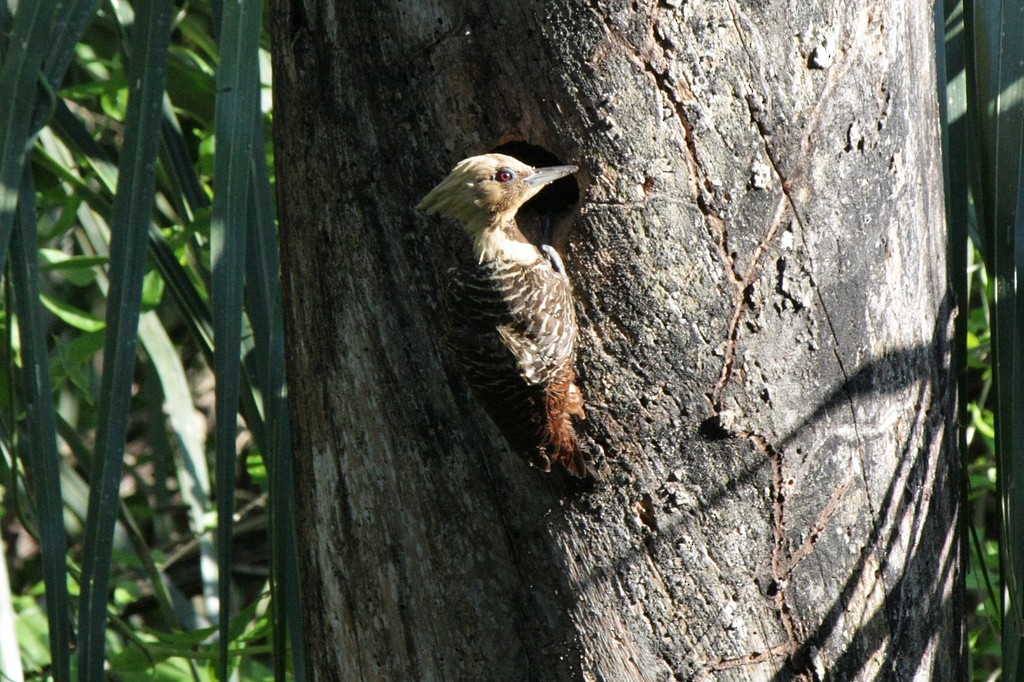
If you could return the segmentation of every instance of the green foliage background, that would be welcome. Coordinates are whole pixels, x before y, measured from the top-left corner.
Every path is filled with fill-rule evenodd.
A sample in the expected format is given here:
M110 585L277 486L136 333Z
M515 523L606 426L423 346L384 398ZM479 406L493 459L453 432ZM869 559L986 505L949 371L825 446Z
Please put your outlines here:
M1024 679L1022 600L1024 596L1024 496L1018 471L1024 461L1024 354L1019 340L1024 332L1024 299L1017 295L1018 267L1024 263L1024 154L1024 20L1019 2L951 0L936 4L937 54L942 109L947 220L950 232L949 271L952 290L961 306L956 331L961 403L961 451L965 474L963 512L970 559L966 577L971 609L967 623L973 680Z
M287 415L272 169L269 49L262 4L144 0L125 2L22 0L15 11L0 6L0 261L4 268L0 312L4 371L0 369L0 532L0 679L172 680L304 678ZM1024 330L1024 305L1016 296L1017 266L1023 259L1024 28L1017 4L994 1L936 3L950 243L950 280L962 308L957 330L961 388L965 526L970 547L968 624L973 679L1024 679L1020 650L1024 552L1018 467L1024 447L1024 354L1015 342Z
M0 75L0 262L6 263L0 321L7 372L0 372L0 510L7 571L0 573L0 673L4 679L152 679L303 678L299 600L291 490L276 224L270 178L270 79L268 47L261 2L215 4L148 0L114 3L22 1L15 14L0 15L4 54Z

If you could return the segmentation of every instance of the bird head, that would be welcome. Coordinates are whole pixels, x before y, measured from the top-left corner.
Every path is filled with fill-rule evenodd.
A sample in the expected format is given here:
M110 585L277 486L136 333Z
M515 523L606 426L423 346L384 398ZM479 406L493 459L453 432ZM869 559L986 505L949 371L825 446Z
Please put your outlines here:
M465 159L457 164L450 174L423 198L416 208L426 213L446 215L459 220L471 235L511 220L522 205L549 183L576 172L577 167L569 165L534 168L504 154L486 154Z

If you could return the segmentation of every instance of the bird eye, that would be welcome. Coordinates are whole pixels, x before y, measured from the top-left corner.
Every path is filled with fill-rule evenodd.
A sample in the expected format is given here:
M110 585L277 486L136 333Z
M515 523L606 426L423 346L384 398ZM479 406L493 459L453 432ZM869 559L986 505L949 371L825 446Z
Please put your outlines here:
M502 183L506 183L510 182L516 178L515 172L510 169L506 168L500 168L494 176L494 180Z

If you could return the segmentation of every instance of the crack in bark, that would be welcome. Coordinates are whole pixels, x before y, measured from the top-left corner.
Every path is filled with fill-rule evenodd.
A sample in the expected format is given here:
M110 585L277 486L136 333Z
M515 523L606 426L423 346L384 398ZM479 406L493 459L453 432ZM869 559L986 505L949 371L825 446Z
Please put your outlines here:
M721 412L721 392L731 376L735 353L736 340L745 299L745 291L750 284L749 269L742 277L737 271L737 257L730 251L728 224L714 205L716 194L698 150L692 124L679 97L678 89L671 84L667 70L663 72L657 69L650 58L640 60L642 66L671 105L676 118L683 129L690 168L691 190L715 244L727 278L733 288L732 301L734 311L726 336L722 372L718 382L708 397L716 414ZM651 30L651 41L661 49L663 59L667 59L666 54L673 45L669 40L656 38L652 23ZM684 81L687 91L693 91Z
M717 250L717 254L733 290L734 315L730 324L724 356L722 377L708 397L716 413L721 412L720 395L731 374L745 290L749 284L737 271L736 258L730 253L728 224L715 206L716 191L701 160L693 129L678 90L670 81L668 71L659 70L654 64L654 49L661 49L661 59L668 61L666 54L674 45L668 40L656 38L654 27L653 14L649 27L649 38L643 47L633 46L616 28L609 24L595 1L591 0L588 4L591 11L598 19L604 28L608 41L635 65L648 75L671 106L674 114L682 129L689 167L690 188ZM692 93L691 89L684 81L683 85Z
M737 272L738 260L728 249L728 224L712 204L715 193L708 180L706 170L700 160L693 129L677 91L669 81L668 74L655 68L650 59L641 59L641 64L671 105L682 128L690 162L691 186L699 208L711 230L722 262L733 288L733 311L727 331L721 376L710 397L715 413L721 413L721 396L732 375L740 326L748 300L748 292L760 276L764 254L777 236L789 207L798 222L796 203L780 164L769 144L768 133L754 111L748 97L745 101L782 192L765 233L751 253L750 260L742 275ZM776 451L761 435L747 436L771 462L773 474L772 517L773 542L772 555L772 575L776 587L775 608L786 635L786 641L771 647L766 652L755 652L730 659L720 659L710 667L714 670L759 663L784 653L792 665L804 642L804 636L791 611L786 589L793 570L800 561L810 554L821 530L834 513L848 485L841 486L823 509L808 538L795 553L787 552L785 544L785 510L783 490L782 452ZM799 665L798 678L814 679L813 667ZM837 339L817 288L812 281L837 344ZM664 54L668 49L660 40L654 38ZM797 166L802 165L807 157L804 153ZM845 369L840 365L844 378L848 381Z
M852 480L848 475L840 485L835 489L827 502L822 508L817 518L811 527L806 539L793 551L789 555L785 570L787 576L791 575L793 570L806 558L810 555L819 537L829 522L852 485Z
M658 89L671 105L676 118L682 128L689 163L691 191L718 247L719 257L725 267L729 279L735 287L741 287L742 279L736 271L736 259L730 254L728 227L727 221L721 216L714 203L717 192L708 178L708 174L699 154L692 124L679 97L678 88L673 87L667 71L663 72L658 70L649 56L641 57L637 54L637 62L652 79ZM657 45L662 51L662 58L667 60L666 54L672 45L668 41L656 38L651 26L651 42ZM688 91L692 92L691 88L684 82Z
M742 275L738 271L738 258L730 253L728 224L714 205L717 194L701 159L689 117L667 69L661 71L655 66L653 51L656 45L665 61L672 43L656 36L651 22L651 39L639 50L607 22L595 2L591 0L590 8L602 23L610 42L645 72L668 101L683 131L689 166L691 191L717 248L719 258L732 289L733 312L728 327L720 378L708 396L716 415L722 412L722 395L733 375L739 332L748 302L747 292L761 275L764 255L778 235L787 213L791 214L803 238L806 221L796 189L806 168L830 93L852 67L856 38L841 51L843 59L835 61L827 71L825 83L800 133L799 154L787 173L771 141L772 131L764 119L763 113L749 95L743 99L780 190L780 195L764 235L750 253L750 260ZM769 459L772 469L772 576L776 590L774 596L775 609L786 635L786 641L763 651L705 663L704 670L717 670L759 663L784 653L797 674L795 679L818 680L812 661L795 661L805 643L805 634L793 616L788 598L788 583L796 567L812 553L820 535L835 514L853 483L849 475L821 509L805 540L792 552L786 550L783 457L763 436L747 432L746 437ZM808 267L804 269L827 326L837 366L843 378L843 390L850 413L861 466L860 476L865 487L869 513L874 517L874 507L867 485L865 455L853 398L848 388L850 377L839 351L840 343L830 312L814 276L814 262L808 251ZM748 72L753 80L755 59L735 4L730 0L728 6L747 59ZM858 28L869 22L869 13L865 11L858 16ZM856 30L851 35L862 35L864 31Z
M772 585L774 592L767 595L773 599L775 612L786 634L786 640L765 650L730 658L722 658L704 663L702 667L707 672L763 663L783 654L795 675L793 679L814 682L820 679L813 660L799 658L807 643L806 634L794 617L789 600L789 583L795 568L811 554L821 534L838 509L853 483L851 476L847 476L820 511L805 540L793 551L787 551L785 537L786 530L783 461L783 453L772 446L763 435L748 433L743 435L770 461L772 469L772 524L773 542L771 564Z
M764 652L756 652L737 657L729 658L721 658L705 666L705 669L712 671L719 671L742 666L752 665L774 659L776 655L788 653L788 642L771 647Z
M667 71L661 71L653 63L655 59L654 50L656 45L661 51L661 58L667 61L666 53L673 45L670 41L658 39L655 35L653 20L657 13L652 13L652 21L649 26L650 36L643 46L634 46L614 26L610 25L594 0L590 0L588 6L604 28L608 41L617 48L625 57L649 76L659 91L665 96L682 128L689 164L689 175L691 191L696 199L698 207L717 235L715 240L719 250L719 254L734 284L738 284L740 279L734 268L736 263L729 253L727 224L714 206L715 189L708 179L708 174L700 159L693 130L677 88L673 87ZM684 86L691 92L689 85L684 82Z
M771 142L772 131L764 121L761 111L747 96L745 100L751 120L757 129L765 154L780 185L781 197L771 224L764 237L755 248L744 280L750 285L762 255L777 233L784 207L788 207L803 238L807 220L794 191L810 157L812 141L820 127L820 120L831 92L853 66L856 49L860 46L858 36L866 35L866 26L870 21L870 11L865 9L858 15L856 29L850 32L851 38L837 59L827 71L824 85L801 133L800 152L790 173L785 172ZM840 353L840 341L828 307L814 275L813 257L807 251L808 267L805 272L826 323L832 343L832 352L843 379L842 389L850 413L869 513L874 519L875 511L868 484L865 454L853 397L849 390L850 377ZM727 351L719 384L715 388L713 403L717 411L721 409L721 393L730 379L740 321L743 313L742 299L734 308L734 315L730 325ZM753 81L755 59L750 47L752 40L733 1L729 0L728 5L739 40L747 57L748 72ZM836 499L835 494L826 506L827 509Z
M740 326L747 303L746 291L756 283L755 279L760 276L760 261L768 247L778 233L787 204L786 198L782 197L777 204L772 220L764 236L752 252L751 260L742 278L734 283L733 312L727 331L722 370L718 381L711 394L711 400L716 413L721 413L721 397L732 375Z
M818 680L812 661L795 660L807 642L804 632L794 618L788 599L790 581L795 568L811 554L821 534L838 509L853 483L852 478L848 475L832 494L811 526L805 540L793 551L787 550L785 539L786 530L783 461L783 453L772 446L765 437L757 434L746 434L747 439L769 460L772 468L772 521L773 543L771 566L773 583L775 608L787 636L787 642L772 647L769 651L783 651L787 654L790 664L797 669L797 679Z
M852 57L854 43L841 52L846 59L837 61L828 69L825 84L803 128L799 154L792 173L786 173L770 141L772 132L762 118L761 113L748 96L745 100L750 117L758 132L765 154L780 185L781 196L771 223L763 238L753 250L750 264L741 281L735 283L740 292L734 298L734 313L729 326L721 376L711 395L712 403L716 413L721 411L721 396L732 375L740 322L743 315L743 290L754 283L752 279L759 274L760 260L767 248L777 235L786 206L791 210L795 221L803 233L805 221L793 190L810 156L812 140L819 127L821 114L830 92L852 66L854 61ZM863 469L863 450L850 394L845 388L849 381L849 375L838 352L839 341L827 307L814 277L813 262L806 272L828 326L833 343L833 352L844 379L844 389L850 403L855 436L860 449ZM750 51L751 37L745 34L741 17L734 3L730 0L728 5L739 40L747 57L748 74L753 81L755 60ZM852 33L855 37L863 34L864 25L868 20L868 12L861 12L858 29Z
M783 487L783 460L782 453L776 450L761 436L753 434L748 436L748 440L756 446L771 463L773 479L772 504L772 522L773 542L771 566L775 590L774 601L776 610L787 636L785 644L787 655L790 660L796 655L802 645L802 636L792 615L787 598L787 588L790 575L789 570L790 558L785 546L785 515Z

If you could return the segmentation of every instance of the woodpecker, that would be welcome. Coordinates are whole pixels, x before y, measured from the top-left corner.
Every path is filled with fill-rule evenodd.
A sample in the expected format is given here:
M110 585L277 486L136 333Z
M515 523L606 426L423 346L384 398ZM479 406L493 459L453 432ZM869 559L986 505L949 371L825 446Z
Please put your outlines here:
M582 395L575 383L574 366L577 326L570 283L558 253L549 244L538 248L526 239L516 223L516 211L547 184L578 171L574 165L533 168L507 155L489 154L463 159L416 207L424 213L446 215L459 221L472 241L472 257L451 271L444 298L446 341L464 378L515 452L531 464L547 472L555 460L578 478L594 472L577 443L571 417L585 418Z

